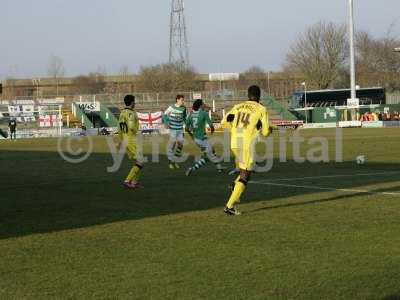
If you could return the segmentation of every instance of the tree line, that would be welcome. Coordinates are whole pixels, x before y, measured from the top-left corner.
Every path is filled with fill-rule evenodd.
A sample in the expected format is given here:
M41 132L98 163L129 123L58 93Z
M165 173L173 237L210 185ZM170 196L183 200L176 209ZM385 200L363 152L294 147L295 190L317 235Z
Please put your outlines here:
M283 69L288 73L297 73L304 77L312 87L320 89L348 87L349 77L349 55L350 51L346 26L342 24L320 22L307 29L304 33L300 34L289 50L286 57L286 62ZM384 87L390 91L396 90L400 90L400 53L397 53L393 50L400 45L400 39L392 34L393 24L387 32L385 36L377 38L364 31L357 32L355 37L356 55L357 85L366 86L380 86Z
M314 89L339 88L348 88L350 79L349 68L349 47L347 30L345 25L321 21L311 26L299 35L288 50L285 61L280 72L286 78L299 78L307 82L308 87ZM374 37L370 33L363 31L356 33L356 58L357 84L361 86L381 86L390 91L400 90L400 53L393 52L395 48L400 46L400 39L393 35L392 25L384 37ZM202 86L197 78L197 73L193 66L185 67L172 64L159 64L150 66L142 66L134 78L135 91L144 92L161 92L199 90ZM105 75L105 70L75 77L72 83L77 94L91 94L104 92L106 88ZM239 81L235 82L235 88L243 88L249 84L257 84L265 89L269 89L268 74L261 66L252 66L240 75ZM56 56L52 56L49 63L48 74L56 83L64 76L65 70L62 59ZM128 67L123 66L119 75L128 79L130 74Z

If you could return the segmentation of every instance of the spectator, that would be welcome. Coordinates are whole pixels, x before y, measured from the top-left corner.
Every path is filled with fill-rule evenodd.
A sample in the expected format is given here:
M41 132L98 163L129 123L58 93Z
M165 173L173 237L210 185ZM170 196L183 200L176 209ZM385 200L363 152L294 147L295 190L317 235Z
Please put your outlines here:
M17 123L15 119L13 117L9 122L10 137L11 141L12 139L16 139L16 133Z

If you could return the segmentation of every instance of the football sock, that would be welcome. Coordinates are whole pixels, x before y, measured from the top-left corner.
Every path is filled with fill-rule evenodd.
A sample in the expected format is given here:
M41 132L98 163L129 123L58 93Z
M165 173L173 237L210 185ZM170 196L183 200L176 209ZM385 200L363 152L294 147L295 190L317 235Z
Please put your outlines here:
M183 145L178 144L175 149L175 156L179 158L183 156L182 155Z
M245 190L246 188L247 182L240 178L240 175L235 181L234 183L233 190L231 194L230 198L226 206L230 209L231 207L232 209L235 204L240 202L240 198L242 194Z
M136 181L139 179L140 171L141 171L143 167L141 165L135 164L137 165L133 166L127 177L125 181L129 182Z
M201 159L195 163L195 164L192 168L192 170L195 170L193 171L197 170L206 164L208 162L203 158Z

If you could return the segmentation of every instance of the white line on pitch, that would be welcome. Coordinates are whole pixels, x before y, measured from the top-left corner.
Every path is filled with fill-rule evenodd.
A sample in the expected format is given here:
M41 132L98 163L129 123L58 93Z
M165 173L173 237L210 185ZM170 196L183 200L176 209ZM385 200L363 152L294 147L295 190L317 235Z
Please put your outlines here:
M383 175L387 175L400 174L400 171L390 171L386 172L371 173L351 174L343 174L331 175L317 176L303 177L289 178L285 178L270 180L266 180L266 182L285 181L292 181L309 179L313 179L332 178L348 177L361 176L368 176Z
M351 189L342 189L327 187L310 186L304 185L303 185L281 184L272 182L264 182L250 181L250 183L254 184L269 185L273 186L290 187L296 188L311 189L317 190L332 191L337 191L349 193L357 193L374 194L389 195L400 196L400 193L392 192L377 192L365 190Z

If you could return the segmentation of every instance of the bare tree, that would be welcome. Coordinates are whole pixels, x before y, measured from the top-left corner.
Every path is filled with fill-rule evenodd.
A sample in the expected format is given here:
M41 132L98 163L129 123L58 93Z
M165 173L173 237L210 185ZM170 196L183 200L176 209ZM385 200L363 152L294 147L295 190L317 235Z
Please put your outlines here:
M323 89L334 86L345 66L348 56L348 46L346 28L344 25L339 25L332 23L319 22L308 29L303 33L291 47L287 55L285 70L298 74L303 77L308 81L311 87Z
M241 86L245 87L249 85L255 84L260 86L261 87L266 88L267 84L267 74L261 67L257 66L252 66L244 72L240 74L240 78L239 78Z
M130 73L128 65L123 65L120 69L118 75L118 83L115 82L107 84L107 91L108 93L112 92L117 93L130 93L132 92L133 82L131 77L130 79Z
M129 74L130 73L129 71L129 67L127 65L123 65L120 70L119 73L122 77L126 78Z
M53 55L50 58L48 68L48 74L54 81L56 85L56 93L58 97L59 91L59 79L63 77L65 73L65 70L63 61L60 57Z
M392 35L391 30L389 30L386 36L382 38L375 38L367 32L361 32L357 34L357 61L358 79L359 83L365 86L373 86L380 85L390 90L400 89L400 80L399 76L400 68L400 58L399 54L394 52L395 47L400 44L400 40Z
M181 66L174 64L159 64L161 65L149 66L141 67L138 76L137 83L138 89L145 91L162 92L189 90L194 90L198 88L198 84L196 80L196 73L194 69L190 67L183 70Z
M104 77L107 76L107 69L105 65L99 65L98 67L97 65L97 69L96 72L91 73L89 73L93 75L94 74L100 75Z
M88 75L81 75L74 78L73 81L74 90L75 94L87 95L90 94L98 94L103 92L106 86L106 83L103 75L101 74L95 73L91 73Z

